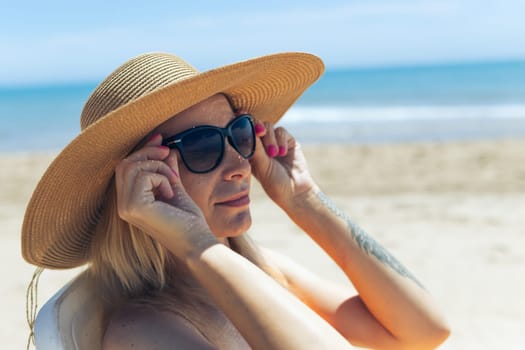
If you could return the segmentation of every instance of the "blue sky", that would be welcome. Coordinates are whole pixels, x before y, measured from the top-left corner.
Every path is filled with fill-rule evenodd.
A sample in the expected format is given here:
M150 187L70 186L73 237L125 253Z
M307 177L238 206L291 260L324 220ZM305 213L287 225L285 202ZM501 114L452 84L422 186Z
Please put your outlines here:
M378 0L358 1L326 0L205 1L191 0L178 5L178 1L93 0L81 2L69 1L14 1L0 0L0 85L16 85L90 81L98 81L130 57L147 51L165 51L177 54L201 70L268 53L283 51L309 51L322 57L329 68L398 65L490 60L525 59L525 0L492 1L484 0Z

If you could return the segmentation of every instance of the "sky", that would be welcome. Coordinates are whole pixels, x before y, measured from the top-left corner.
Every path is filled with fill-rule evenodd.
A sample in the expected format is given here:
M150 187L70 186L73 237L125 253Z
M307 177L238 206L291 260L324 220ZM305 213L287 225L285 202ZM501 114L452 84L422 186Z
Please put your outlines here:
M521 0L345 0L291 0L239 1L217 0L167 1L104 0L74 1L32 0L22 1L0 0L0 86L27 85L56 83L97 82L126 60L141 53L153 51L164 51L179 55L201 71L245 59L270 53L286 51L306 51L321 56L328 69L480 61L525 59L525 1Z

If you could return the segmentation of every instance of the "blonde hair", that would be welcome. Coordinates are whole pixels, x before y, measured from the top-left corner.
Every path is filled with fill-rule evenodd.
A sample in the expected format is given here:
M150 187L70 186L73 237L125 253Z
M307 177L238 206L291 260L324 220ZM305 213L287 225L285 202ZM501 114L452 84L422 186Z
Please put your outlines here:
M204 291L170 252L148 235L120 218L117 211L117 198L115 185L113 180L107 192L106 205L91 245L91 260L89 272L105 307L104 326L105 329L112 313L119 307L127 303L136 303L171 311L188 320L213 344L220 334L206 321L203 311L212 309L211 302ZM282 285L287 285L284 276L270 263L266 261L256 245L245 233L239 237L229 238L230 247L260 268Z

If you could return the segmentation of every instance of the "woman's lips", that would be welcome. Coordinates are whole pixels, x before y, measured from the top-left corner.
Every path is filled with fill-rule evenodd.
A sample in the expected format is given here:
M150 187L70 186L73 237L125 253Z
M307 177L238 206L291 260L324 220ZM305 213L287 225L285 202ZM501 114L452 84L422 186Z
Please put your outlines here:
M222 202L217 203L217 205L233 207L240 207L244 206L249 205L250 201L249 196L246 194L236 198L235 198Z

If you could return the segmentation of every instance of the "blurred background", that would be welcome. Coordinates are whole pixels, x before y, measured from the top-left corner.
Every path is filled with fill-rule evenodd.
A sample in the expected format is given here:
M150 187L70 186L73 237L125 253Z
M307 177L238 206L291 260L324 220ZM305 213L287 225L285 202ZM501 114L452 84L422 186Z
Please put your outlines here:
M24 316L25 292L33 270L20 256L20 230L26 205L37 182L58 151L71 141L79 131L79 115L86 99L98 83L114 69L133 56L152 50L177 54L202 71L257 56L284 51L306 51L320 56L326 64L326 73L295 104L281 121L302 142L315 180L332 199L413 270L442 306L452 326L452 335L442 349L523 349L525 345L525 243L525 2L521 0L370 0L164 1L12 1L0 0L0 219L0 274L8 278L0 286L0 336L2 349L19 349L25 345L28 329ZM332 262L269 201L254 181L252 213L255 223L251 233L262 244L281 251L323 276L346 283L346 278ZM42 303L79 271L44 271L38 301Z
M84 102L94 87L110 72L132 56L151 51L164 51L177 54L199 69L203 70L265 54L283 51L306 51L320 56L326 63L327 73L301 99L283 122L292 128L302 142L336 141L360 143L399 141L488 138L525 135L525 23L521 18L525 5L521 0L497 1L449 0L437 1L419 0L317 1L307 0L251 2L241 1L189 1L181 3L170 1L139 2L94 0L89 2L51 1L2 2L0 14L0 151L43 149L60 150L78 131L78 117ZM32 142L19 143L20 128ZM333 122L339 125L334 134Z

